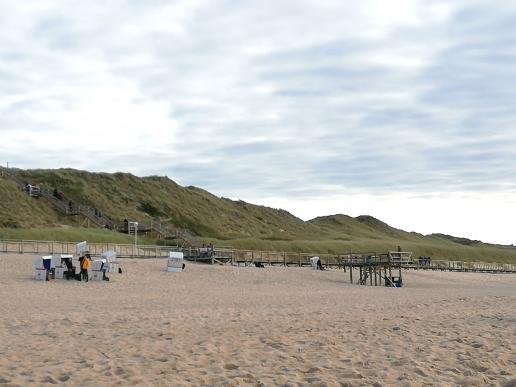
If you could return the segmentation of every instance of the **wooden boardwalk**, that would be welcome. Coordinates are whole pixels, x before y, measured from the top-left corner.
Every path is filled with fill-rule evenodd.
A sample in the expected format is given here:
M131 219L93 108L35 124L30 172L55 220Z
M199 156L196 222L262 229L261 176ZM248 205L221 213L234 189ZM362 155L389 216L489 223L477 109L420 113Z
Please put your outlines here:
M106 243L89 243L91 253L95 256L100 255L103 251L114 250L120 258L163 258L168 257L170 251L182 251L187 260L215 264L225 264L249 266L257 262L267 265L290 266L310 266L310 257L319 256L323 265L327 268L338 268L367 266L369 262L376 260L380 264L385 264L385 254L369 253L352 253L340 255L329 254L244 250L235 249L231 247L214 247L213 253L209 253L201 248L172 246L141 245ZM438 260L433 260L429 263L422 264L417 261L403 262L398 263L401 269L410 270L431 270L494 273L516 273L516 263L473 262ZM48 254L75 254L76 242L41 241L27 240L0 240L0 252L9 253Z

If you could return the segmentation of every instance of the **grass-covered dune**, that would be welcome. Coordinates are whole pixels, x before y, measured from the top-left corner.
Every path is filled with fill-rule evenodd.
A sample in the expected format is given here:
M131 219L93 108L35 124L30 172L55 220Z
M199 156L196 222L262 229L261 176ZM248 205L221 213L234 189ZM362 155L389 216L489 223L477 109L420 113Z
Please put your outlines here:
M274 250L293 252L340 253L353 252L384 252L395 249L400 246L405 250L413 251L416 256L428 255L435 259L516 262L516 249L510 246L498 246L440 234L427 236L394 228L370 216L349 217L343 214L316 218L306 222L283 210L218 197L198 187L182 187L167 177L152 176L140 178L126 173L93 173L68 169L53 170L14 170L18 182L27 182L62 191L67 200L97 208L114 221L121 222L125 219L140 221L153 221L188 230L202 241L241 249ZM45 199L30 198L11 177L3 175L0 179L0 238L74 241L83 240L103 242L132 243L132 237L107 230L83 229L76 219L59 214ZM142 242L152 243L152 240L141 239Z

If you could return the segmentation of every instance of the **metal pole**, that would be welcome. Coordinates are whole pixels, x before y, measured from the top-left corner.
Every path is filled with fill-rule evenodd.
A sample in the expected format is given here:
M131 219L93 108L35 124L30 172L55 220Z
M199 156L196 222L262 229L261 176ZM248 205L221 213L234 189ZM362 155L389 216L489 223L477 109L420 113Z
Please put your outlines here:
M137 240L138 226L138 222L135 222L134 233L135 231L135 247L137 250Z

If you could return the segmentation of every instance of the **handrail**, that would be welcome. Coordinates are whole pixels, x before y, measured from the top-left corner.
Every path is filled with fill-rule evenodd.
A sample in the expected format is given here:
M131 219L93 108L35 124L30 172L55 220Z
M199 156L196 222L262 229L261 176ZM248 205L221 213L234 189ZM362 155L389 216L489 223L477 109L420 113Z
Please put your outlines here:
M42 185L39 188L39 196L43 197L58 210L66 215L82 215L100 226L107 227L114 230L118 229L117 223L112 220L99 210L83 204L76 205L68 198L63 195L59 197L54 196L54 191ZM161 223L151 222L139 222L140 224L153 231L165 238L172 236L182 239L184 244L195 245L195 238L191 235L176 228L164 227ZM26 181L20 178L16 173L17 170L0 167L3 176L7 177L19 184L24 189Z

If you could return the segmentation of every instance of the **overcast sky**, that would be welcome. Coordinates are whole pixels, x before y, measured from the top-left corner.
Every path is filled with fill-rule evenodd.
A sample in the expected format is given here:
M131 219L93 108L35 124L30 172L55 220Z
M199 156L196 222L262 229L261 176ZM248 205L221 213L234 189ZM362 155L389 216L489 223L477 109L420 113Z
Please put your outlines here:
M115 0L107 2L0 0L0 160L21 168L52 168L67 167L96 171L123 171L140 175L166 175L181 184L199 186L218 195L286 209L304 219L338 213L351 215L370 214L396 227L423 233L440 232L491 242L516 244L515 219L516 207L516 2L504 0L476 1L383 0L245 1L145 1Z

